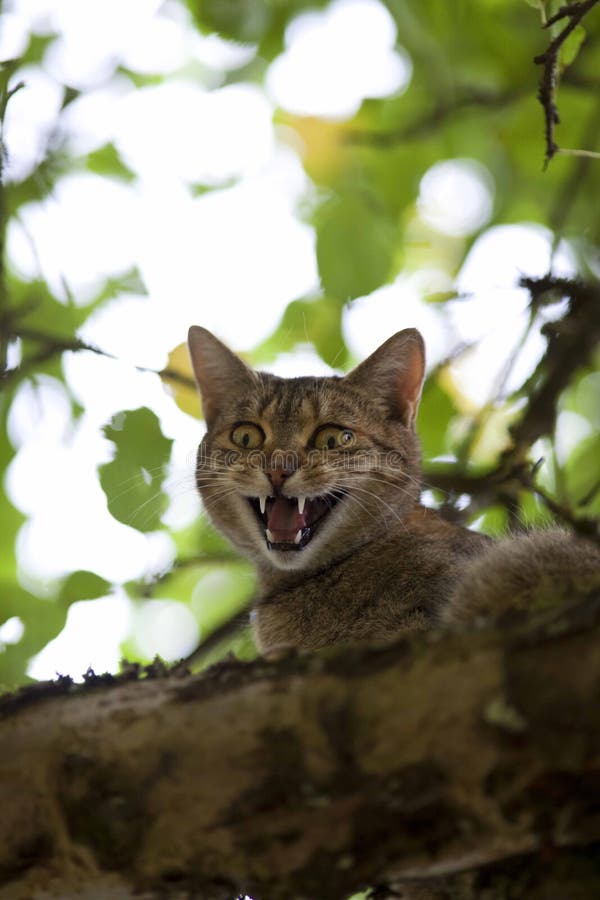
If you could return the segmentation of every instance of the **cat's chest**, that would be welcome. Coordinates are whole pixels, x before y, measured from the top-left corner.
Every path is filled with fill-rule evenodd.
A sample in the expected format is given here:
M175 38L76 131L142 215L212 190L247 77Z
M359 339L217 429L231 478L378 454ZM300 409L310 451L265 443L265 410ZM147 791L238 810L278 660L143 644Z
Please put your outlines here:
M259 648L263 653L291 646L306 649L313 649L331 644L356 640L386 640L401 631L411 631L429 626L444 589L444 579L434 572L415 565L415 560L388 548L372 546L342 562L330 567L299 583L271 588L257 604L253 613L253 624Z
M264 581L261 597L253 613L255 636L262 653L280 647L312 649L340 642L387 640L400 633L429 628L438 623L440 611L463 576L467 561L485 551L489 544L489 538L447 523L432 511L417 507L412 514L388 532L355 549L347 556L303 578L281 575Z

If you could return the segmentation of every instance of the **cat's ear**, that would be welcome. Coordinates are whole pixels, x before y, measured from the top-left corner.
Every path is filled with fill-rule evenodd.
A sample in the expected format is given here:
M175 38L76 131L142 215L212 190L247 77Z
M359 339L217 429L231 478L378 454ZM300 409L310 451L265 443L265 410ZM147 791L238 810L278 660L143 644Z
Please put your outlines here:
M255 373L207 329L193 325L188 331L188 346L193 369L202 400L203 415L207 424L213 420L220 409L229 404L232 398L236 398L256 388L256 378Z
M399 420L408 427L413 427L421 394L425 371L425 351L424 342L419 332L414 327L399 332L391 337L363 362L344 378L347 383L364 391L374 398L379 398L385 402L392 418Z

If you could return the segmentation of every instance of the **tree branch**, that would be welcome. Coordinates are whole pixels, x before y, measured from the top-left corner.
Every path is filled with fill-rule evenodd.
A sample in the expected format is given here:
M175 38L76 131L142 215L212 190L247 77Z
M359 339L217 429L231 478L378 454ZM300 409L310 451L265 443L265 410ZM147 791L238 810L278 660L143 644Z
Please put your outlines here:
M4 371L0 376L0 380L6 384L23 378L36 369L39 364L65 352L69 351L73 352L86 351L115 360L115 356L109 352L76 337L70 338L65 338L36 329L14 325L9 326L0 322L0 329L2 337L6 342L18 338L31 340L41 345L39 351L30 355L17 366ZM162 378L196 389L196 384L193 378L189 377L178 371L167 367L161 370L136 365L135 370L158 375Z
M565 19L569 20L563 29L551 42L545 52L534 57L534 63L543 66L542 75L538 92L538 98L544 110L546 151L545 158L545 167L560 149L555 140L555 127L560 120L555 98L559 74L559 58L560 50L565 41L591 9L597 4L599 0L585 0L565 5L560 8L557 13L547 20L545 28Z
M278 663L220 664L201 676L175 677L156 667L145 680L135 682L136 667L121 677L88 675L82 686L65 679L48 692L38 684L0 702L0 896L36 896L35 891L75 897L93 886L98 896L169 898L188 896L228 900L244 892L258 900L341 900L362 886L442 877L553 847L580 847L600 839L600 822L594 802L600 777L600 710L596 695L600 671L600 597L594 597L526 630L504 635L492 632L424 637L377 648L338 649ZM544 857L529 856L529 871L544 872Z
M527 92L522 88L511 88L505 91L493 91L482 88L469 88L459 89L455 98L439 100L431 111L424 116L397 129L378 132L354 129L346 132L346 139L350 144L367 145L379 148L386 148L406 141L413 140L435 131L441 123L461 112L473 107L483 107L487 109L499 109L521 98Z
M510 429L511 445L500 458L496 467L486 472L473 474L461 466L431 466L424 469L424 486L441 490L450 495L468 494L476 500L465 510L457 511L448 506L440 512L452 519L464 519L480 508L499 503L508 508L518 507L518 495L523 488L534 492L552 513L583 536L600 539L600 530L598 520L583 518L550 496L534 482L536 468L527 457L536 439L554 432L559 395L567 387L576 371L586 365L600 341L600 283L558 278L548 275L541 278L522 278L519 283L530 291L532 316L542 306L564 298L568 299L568 309L559 321L547 323L543 330L548 340L546 351L532 375L517 393L527 398L527 404L520 418Z
M574 373L586 364L600 341L600 283L553 277L549 275L541 278L522 277L519 283L530 291L532 306L537 307L567 297L569 306L567 312L559 321L547 323L542 330L548 341L546 351L535 371L520 391L528 397L528 404L523 416L510 431L517 449L530 447L538 438L553 431L557 414L557 401L560 394L567 386Z
M597 519L578 516L571 509L557 501L535 482L535 475L538 465L527 462L515 462L508 453L494 469L483 473L473 474L457 467L431 468L424 470L424 481L426 487L440 490L447 494L450 500L460 494L467 494L473 499L465 510L456 510L449 501L446 507L439 510L444 517L454 521L464 521L472 518L473 514L492 505L499 504L510 509L514 508L518 511L518 497L523 488L535 494L558 521L563 523L582 536L600 541L600 524Z

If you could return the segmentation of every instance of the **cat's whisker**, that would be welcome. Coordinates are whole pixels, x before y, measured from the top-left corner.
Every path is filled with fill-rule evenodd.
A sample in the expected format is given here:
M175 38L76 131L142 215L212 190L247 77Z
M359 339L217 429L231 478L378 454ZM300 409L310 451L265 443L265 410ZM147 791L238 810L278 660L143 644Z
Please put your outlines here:
M383 479L377 482L373 479L369 479L371 484L375 483L383 485L384 488L391 492L399 493L411 500L415 500L415 491L408 489L403 485Z
M238 490L234 487L225 487L216 491L211 490L210 494L207 494L207 501L208 499L212 505L217 501L220 501L229 497L239 496Z
M356 500L358 499L354 496L354 492L359 492L373 498L381 507L385 507L397 521L402 522L402 517L396 509L395 509L381 497L376 493L365 488L362 488L354 484L348 493L350 497Z
M149 486L148 482L144 477L143 473L141 471L125 479L116 486L118 488L123 488L115 492L111 491L110 498L111 500L115 500L123 498L128 494L134 491L143 483L145 487ZM155 479L151 479L150 483ZM127 485L127 488L122 486Z
M375 512L371 510L349 490L339 489L338 493L342 494L345 499L345 503L350 507L351 502L357 506L368 516L374 520L376 517ZM350 512L354 512L354 510L349 509Z

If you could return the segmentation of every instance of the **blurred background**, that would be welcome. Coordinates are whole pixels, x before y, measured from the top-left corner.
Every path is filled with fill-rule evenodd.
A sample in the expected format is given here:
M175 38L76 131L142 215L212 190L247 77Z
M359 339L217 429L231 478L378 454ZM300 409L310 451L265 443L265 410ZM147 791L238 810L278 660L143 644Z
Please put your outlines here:
M579 304L581 284L598 293L600 269L600 126L600 11L592 10L562 46L558 60L559 146L592 151L590 156L558 154L547 164L544 113L537 97L542 68L533 62L566 23L542 28L552 2L517 0L441 4L435 0L294 0L286 4L261 0L3 0L0 24L0 110L4 148L1 220L4 251L0 300L3 380L0 401L0 685L118 668L120 659L172 661L184 656L250 602L254 589L252 570L212 531L194 491L194 454L204 429L183 342L190 324L205 325L256 366L284 375L344 372L401 327L418 326L427 342L429 374L419 418L425 461L425 502L467 525L493 533L559 520L588 531L600 513L600 356L581 332L598 326L599 306ZM255 651L243 625L211 650L203 665L228 651L249 659ZM579 336L561 357L561 334ZM538 279L539 290L523 286L521 278Z

